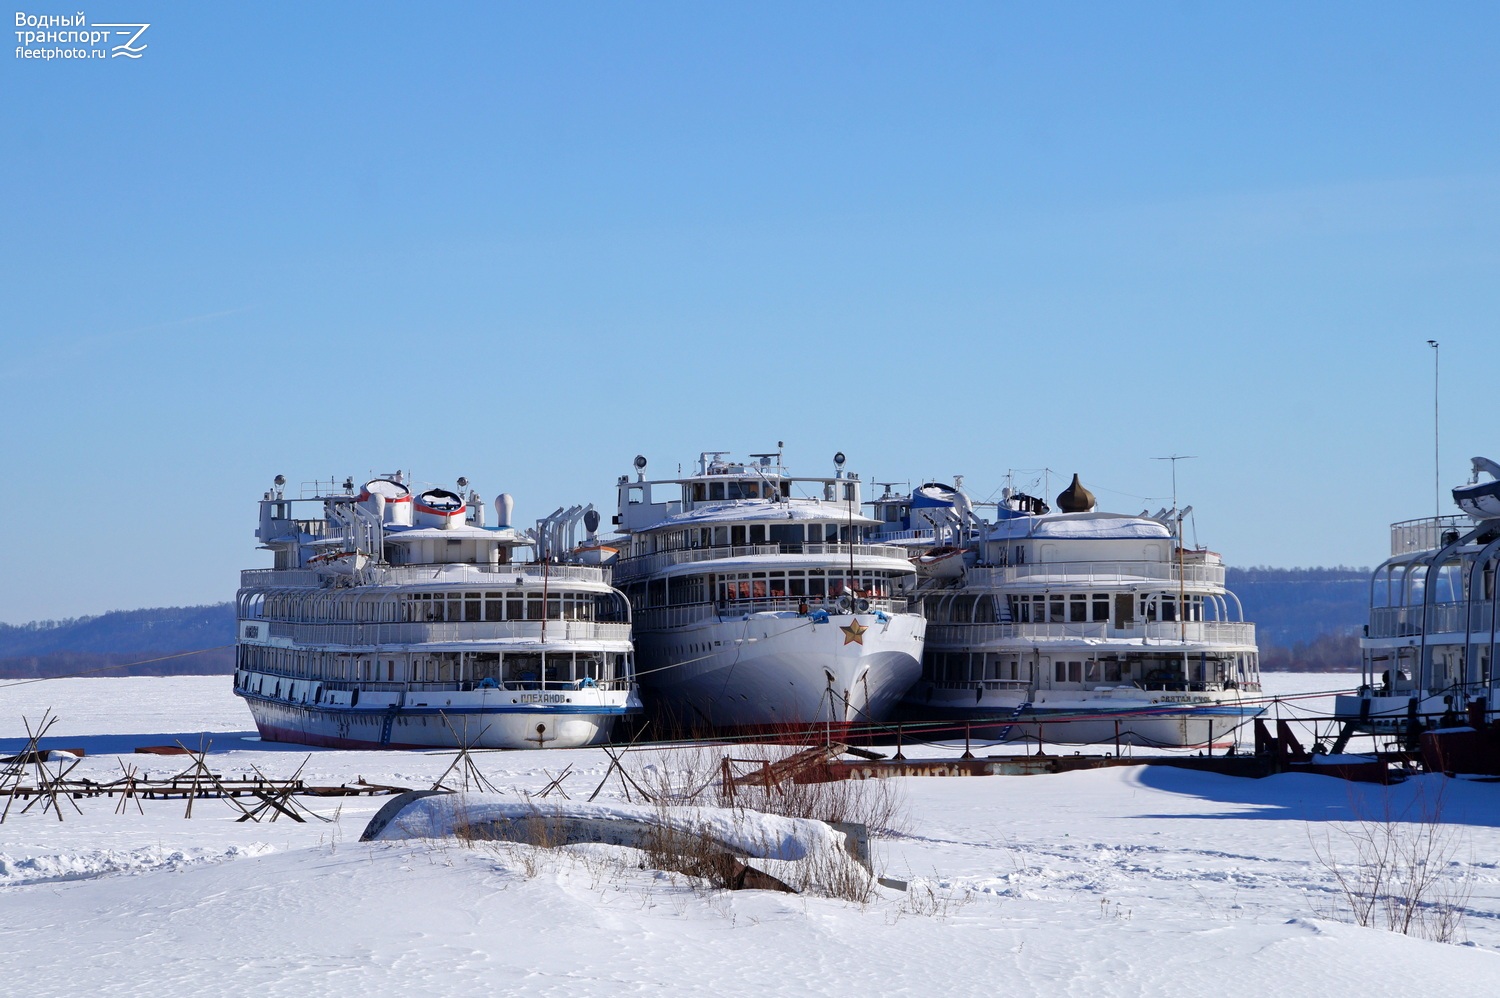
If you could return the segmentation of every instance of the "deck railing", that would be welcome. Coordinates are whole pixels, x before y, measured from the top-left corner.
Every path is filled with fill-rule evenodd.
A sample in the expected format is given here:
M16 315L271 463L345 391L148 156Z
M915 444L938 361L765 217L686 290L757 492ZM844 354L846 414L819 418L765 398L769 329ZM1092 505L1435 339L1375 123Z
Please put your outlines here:
M1494 610L1492 601L1477 601L1471 604L1463 602L1435 603L1430 609L1430 625L1427 629L1430 635L1463 634L1465 630L1464 609L1468 605L1470 618L1468 628L1471 634L1489 634ZM1378 607L1371 610L1366 636L1370 638L1395 638L1421 635L1424 631L1424 608L1418 605L1402 607Z
M703 603L638 610L634 615L636 631L654 631L686 626L703 621L724 619L735 620L747 614L762 612L797 612L804 604L811 609L825 609L834 613L847 611L836 610L832 605L795 598L746 599L717 603ZM909 613L907 601L898 599L869 600L869 613L879 610L891 614Z
M513 640L540 641L543 621L383 623L302 623L266 620L272 637L288 638L303 646L346 646L356 653L374 646L441 643L469 643ZM628 641L631 635L631 624L553 619L546 621L545 633L548 643L570 641Z
M623 559L617 563L616 574L622 579L655 574L669 566L702 562L764 556L793 555L812 556L833 561L850 557L876 557L907 561L909 554L905 549L895 545L826 543L822 544L771 544L685 549L661 552Z
M526 585L541 585L544 576L550 581L608 582L608 568L583 565L552 565L545 567L529 563L492 567L469 564L438 564L387 566L369 566L362 571L362 582L381 585L480 585L496 589L515 586L517 577ZM329 579L328 575L309 569L258 569L241 571L241 588L320 587Z
M971 691L978 688L990 691L1025 692L1031 689L1032 684L1026 680L974 680L972 681L937 681L922 683L918 687L931 686L936 689L953 690L966 690Z
M1436 550L1445 544L1445 535L1465 533L1475 525L1469 517L1459 515L1421 518L1394 523L1390 526L1391 556Z
M967 573L971 585L994 586L1015 583L1037 584L1118 585L1122 580L1139 579L1176 583L1179 577L1177 562L1130 562L1047 562L1002 566L978 566ZM1221 564L1195 564L1188 562L1182 565L1181 579L1185 585L1222 589L1225 583L1225 567Z
M1254 623L1201 621L1178 622L1158 621L1122 628L1101 622L1051 623L930 624L927 631L928 648L966 647L986 643L1006 641L1081 639L1104 641L1112 639L1146 639L1164 644L1181 642L1255 646Z

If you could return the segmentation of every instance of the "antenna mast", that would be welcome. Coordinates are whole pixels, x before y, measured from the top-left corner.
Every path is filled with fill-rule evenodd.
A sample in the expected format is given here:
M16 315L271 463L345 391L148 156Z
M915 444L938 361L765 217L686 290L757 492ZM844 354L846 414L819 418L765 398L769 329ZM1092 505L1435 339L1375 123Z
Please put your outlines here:
M1177 614L1179 625L1180 642L1185 646L1186 640L1184 557L1182 530L1182 515L1178 509L1176 473L1176 461L1186 459L1196 459L1196 455L1180 455L1174 454L1164 457L1152 458L1156 460L1168 460L1172 462L1172 514L1176 522L1177 546L1177 571L1179 586L1179 598L1177 606ZM1186 652L1184 648L1184 680L1188 679L1187 674Z

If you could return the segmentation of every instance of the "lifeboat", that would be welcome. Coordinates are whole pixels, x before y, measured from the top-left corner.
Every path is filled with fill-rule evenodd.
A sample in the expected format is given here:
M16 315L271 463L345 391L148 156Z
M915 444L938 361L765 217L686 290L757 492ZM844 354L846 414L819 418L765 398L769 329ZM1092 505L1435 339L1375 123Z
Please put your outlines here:
M617 548L601 544L586 545L578 546L572 553L570 560L576 563L588 565L602 565L608 563L617 557L619 552Z
M592 565L603 565L613 560L619 553L617 548L600 543L598 536L598 530L601 519L599 512L590 507L584 514L583 519L587 535L584 544L575 549L571 558L577 563Z
M368 556L356 550L344 549L324 552L307 559L308 567L337 575L352 575L365 567L369 560Z
M1500 464L1482 457L1472 458L1473 474L1470 484L1453 488L1452 493L1455 502L1463 511L1476 519L1484 520L1500 518ZM1480 473L1488 474L1492 480L1485 482L1478 482Z
M932 548L911 559L913 566L922 578L945 579L961 578L966 565L970 560L967 549L962 547L946 545Z

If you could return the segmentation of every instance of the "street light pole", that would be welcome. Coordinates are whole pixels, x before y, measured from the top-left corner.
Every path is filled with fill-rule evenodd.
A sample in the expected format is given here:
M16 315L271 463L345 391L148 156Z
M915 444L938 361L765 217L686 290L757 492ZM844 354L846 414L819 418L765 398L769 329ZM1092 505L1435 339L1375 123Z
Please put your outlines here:
M1440 352L1438 341L1429 339L1427 343L1433 349L1434 365L1434 462L1435 470L1434 485L1435 519L1441 516L1441 477L1439 451L1439 363Z

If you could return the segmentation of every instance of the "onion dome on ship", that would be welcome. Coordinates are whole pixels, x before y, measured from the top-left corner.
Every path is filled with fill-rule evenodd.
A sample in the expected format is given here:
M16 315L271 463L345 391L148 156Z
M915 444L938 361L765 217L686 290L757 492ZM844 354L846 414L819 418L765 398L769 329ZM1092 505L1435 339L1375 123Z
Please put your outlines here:
M1081 484L1078 474L1075 472L1071 484L1057 496L1057 503L1060 511L1064 513L1087 512L1093 510L1096 504L1095 496Z

